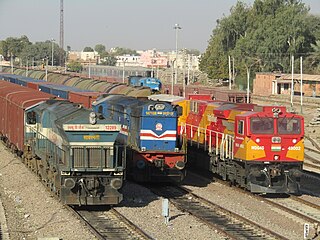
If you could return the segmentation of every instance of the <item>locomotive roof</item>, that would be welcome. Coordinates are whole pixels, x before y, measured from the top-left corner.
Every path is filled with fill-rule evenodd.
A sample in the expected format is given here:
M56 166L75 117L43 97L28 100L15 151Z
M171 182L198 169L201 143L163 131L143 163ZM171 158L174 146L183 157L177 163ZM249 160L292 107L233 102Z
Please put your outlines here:
M154 94L156 95L152 95L148 96L148 99L155 101L162 101L169 102L171 103L175 101L183 100L186 98L182 97L173 95L165 94Z
M60 100L49 100L33 109L40 112L48 111L51 113L50 117L50 121L56 121L56 123L62 126L62 124L90 124L89 119L89 115L92 111L89 110L81 107L80 105L75 104L68 101ZM115 121L110 119L101 119L97 118L97 123L95 124L119 124Z
M102 103L106 101L109 103L118 105L126 107L130 106L131 107L141 106L142 107L157 103L158 101L151 100L144 98L137 98L129 96L118 94L112 94L104 97L95 102L93 105L97 105Z
M146 104L146 101L144 101L140 99L134 97L118 94L111 94L113 95L109 95L104 98L100 99L102 100L97 101L97 103L101 103L105 101L109 102L110 103L125 106L142 105Z

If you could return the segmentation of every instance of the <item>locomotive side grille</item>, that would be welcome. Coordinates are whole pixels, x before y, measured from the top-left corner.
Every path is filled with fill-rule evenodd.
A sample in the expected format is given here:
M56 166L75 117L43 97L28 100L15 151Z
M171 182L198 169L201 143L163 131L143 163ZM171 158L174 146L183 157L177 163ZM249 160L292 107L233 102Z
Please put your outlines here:
M75 168L114 168L113 153L113 148L89 147L76 147L72 148L72 156L73 162L72 166Z
M104 159L102 159L103 157L103 155L101 155L101 149L88 149L87 147L86 151L87 149L88 163L89 167L99 167Z
M76 167L85 166L84 154L83 153L83 148L73 148L73 167Z

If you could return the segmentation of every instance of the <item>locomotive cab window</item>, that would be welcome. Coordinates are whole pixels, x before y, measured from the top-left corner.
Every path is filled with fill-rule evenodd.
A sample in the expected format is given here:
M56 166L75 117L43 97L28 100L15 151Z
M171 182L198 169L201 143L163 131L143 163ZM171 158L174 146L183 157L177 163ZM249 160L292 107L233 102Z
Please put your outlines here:
M103 106L100 105L98 108L98 112L99 114L103 114Z
M277 122L277 126L279 134L300 134L301 130L301 120L298 118L279 118Z
M199 105L198 107L198 102L194 101L191 101L190 108L191 111L195 113L198 113L198 109Z
M36 114L33 110L32 112L28 112L27 115L27 124L36 124Z
M243 120L239 120L238 123L238 128L237 133L243 135L244 133L244 121Z
M256 134L270 134L274 133L274 129L273 118L267 117L261 117L257 116L259 117L252 117L250 120L250 127L251 133Z

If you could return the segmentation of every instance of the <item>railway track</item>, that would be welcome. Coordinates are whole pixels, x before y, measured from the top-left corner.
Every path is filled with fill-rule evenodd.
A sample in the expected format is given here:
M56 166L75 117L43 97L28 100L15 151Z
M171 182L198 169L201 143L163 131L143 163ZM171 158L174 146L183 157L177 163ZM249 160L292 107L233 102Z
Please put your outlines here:
M312 195L320 197L320 187L319 189L320 183L320 177L319 173L315 173L314 171L310 171L305 169L301 178L301 182L303 183L303 187L301 190L301 192Z
M149 189L158 195L169 199L172 204L182 211L189 213L210 227L219 231L228 237L228 239L288 239L285 237L280 235L273 231L255 223L252 221L231 211L205 199L193 193L188 189L184 187L172 186L168 186L164 187L149 187Z
M138 227L136 225L126 218L113 208L104 211L100 210L80 210L72 208L71 211L82 221L87 225L98 239L119 240L124 239L122 240L131 239L153 239L145 233Z
M303 220L309 223L316 223L320 224L320 206L316 204L310 202L298 197L292 195L286 198L279 198L275 199L271 198L267 198L263 197L263 201L282 210ZM300 207L298 208L297 206L299 202ZM257 196L261 198L261 197L257 195Z
M309 136L305 136L305 152L304 150L305 157L304 166L313 169L318 172L320 172L320 148L316 142L311 138Z
M309 223L318 223L320 226L320 205L311 202L294 195L279 196L278 198L272 198L268 197L268 198L263 195L256 195L235 186L234 190L250 196L257 199L259 201L267 202L266 203L284 211L292 215ZM223 181L219 179L214 179L221 184L226 186L230 186L228 182ZM208 181L207 177L200 176L197 174L192 173L195 177L205 179L203 180Z
M306 139L311 142L312 146L318 150L320 153L320 147L316 142L315 140L314 140L310 137L306 135L305 138Z

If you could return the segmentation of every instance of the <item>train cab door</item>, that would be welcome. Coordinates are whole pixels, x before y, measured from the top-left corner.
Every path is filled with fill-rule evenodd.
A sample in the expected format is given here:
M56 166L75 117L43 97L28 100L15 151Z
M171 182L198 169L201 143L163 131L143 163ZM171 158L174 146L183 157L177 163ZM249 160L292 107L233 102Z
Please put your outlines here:
M234 147L234 157L238 159L246 159L246 144L247 128L248 128L247 124L246 117L242 116L236 116L235 121L235 128Z

